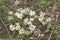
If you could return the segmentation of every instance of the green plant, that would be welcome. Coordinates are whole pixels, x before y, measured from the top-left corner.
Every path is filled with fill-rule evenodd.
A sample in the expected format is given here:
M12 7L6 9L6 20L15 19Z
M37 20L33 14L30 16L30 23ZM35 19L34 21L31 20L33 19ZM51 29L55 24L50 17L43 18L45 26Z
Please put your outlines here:
M50 29L52 30L50 31L54 34L57 34L57 29L56 25L52 25Z
M20 39L26 36L24 35L26 34L19 34L18 37Z
M47 7L53 3L53 1L49 1L43 0L41 1L36 3L38 10L41 11L45 10Z

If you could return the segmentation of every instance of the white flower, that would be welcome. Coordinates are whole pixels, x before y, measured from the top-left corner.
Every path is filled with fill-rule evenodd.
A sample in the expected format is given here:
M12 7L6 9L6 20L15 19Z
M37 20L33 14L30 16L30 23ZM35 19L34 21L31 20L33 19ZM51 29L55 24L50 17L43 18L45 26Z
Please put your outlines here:
M16 12L15 15L16 16L19 18L20 17L20 13Z
M38 18L37 14L36 16L35 14L34 18Z
M24 24L28 24L27 23L29 19L27 18L24 19Z
M28 18L26 18L25 17L24 22L28 22Z
M15 23L16 25L15 29L18 30L20 30L21 27L20 27L19 23Z
M34 16L35 14L35 12L31 10L29 14L30 16Z
M29 10L30 12L29 8L26 8L22 10L21 13L24 14L29 14Z
M20 30L20 26L16 26L15 28L16 30Z
M26 10L24 9L20 12L23 14L27 13L26 12Z
M9 26L11 31L15 30L15 25L10 24L12 25Z
M45 12L44 14L41 10L40 15L38 18L39 21L42 22L44 18Z
M22 19L23 15L23 14L16 12L15 15L16 16L21 19Z
M24 9L28 12L31 10L28 8Z
M12 16L8 16L7 20L9 21L13 19L13 17Z
M48 22L52 21L50 20L52 19L48 17L46 20Z
M30 21L34 21L35 18L30 18Z
M38 17L38 19L41 23L43 21L44 17Z
M37 27L36 26L32 25L30 25L28 29L32 31L35 31L33 30Z
M28 34L26 35L30 34L30 31L25 30L25 34Z
M29 14L30 10L29 8L25 8L25 9L27 13L25 14Z
M25 33L25 31L22 27L19 31L19 34L21 34Z
M19 25L18 21L16 24L15 22L16 26L20 26Z
M25 20L24 18L24 24L32 25L31 24L33 23L30 21L29 20L27 17Z
M9 11L9 15L13 14L13 11Z
M40 15L40 17L42 17L47 13L43 13L41 10Z
M30 21L28 21L27 24L30 25L33 23Z

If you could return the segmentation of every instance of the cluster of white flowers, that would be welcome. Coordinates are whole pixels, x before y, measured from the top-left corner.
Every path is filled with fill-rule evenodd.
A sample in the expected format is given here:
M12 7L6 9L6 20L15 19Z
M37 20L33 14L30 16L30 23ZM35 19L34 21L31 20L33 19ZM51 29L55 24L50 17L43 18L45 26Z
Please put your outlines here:
M25 30L22 28L21 27L19 24L20 23L15 23L14 25L12 24L9 26L11 31L18 30L19 34L21 34L25 33Z
M10 16L12 14L14 13L11 11L9 11Z
M32 20L33 22L35 18L29 18L31 19L25 18L24 20L24 24L27 25L28 23L29 27L28 30L29 28L30 32L35 31L33 30L37 27L36 26L32 24Z
M35 24L34 26L32 22L36 19L34 18L38 18L38 19L42 24L46 24L47 22L51 21L51 17L50 19L48 16L46 20L44 17L45 14L47 14L41 11L39 16L37 15L36 15L35 11L33 11L28 8L22 9L24 8L17 9L17 12L13 13L12 11L9 11L9 13L8 20L12 20L13 18L11 15L13 14L14 15L18 18L22 20L23 20L23 24L26 25L28 25L28 30L26 30L20 26L20 25L17 21L14 25L12 24L9 26L11 31L18 30L19 34L28 34L34 31L36 27ZM22 19L25 15L29 15L30 17L29 18L27 17L23 19ZM45 19L46 21L43 20Z
M12 20L14 18L11 16L12 14L16 16L17 16L17 18L21 19L25 16L23 15L27 15L27 14L31 16L34 16L35 14L36 13L28 8L22 9L24 8L21 8L16 10L18 11L13 14L13 11L9 11L9 13L10 17L9 15L8 20Z
M46 24L51 21L51 18L49 17L46 18L44 17L46 13L41 11L40 13L40 17L39 15L38 19L43 25Z
M16 17L22 19L23 15L22 13L17 12L16 11L15 16L18 16Z
M32 24L32 20L33 22L35 18L29 18L31 19L25 18L24 20L24 24L32 25L30 24Z
M51 21L51 18L47 17L46 21L48 22Z
M35 18L30 18L30 21L34 21Z
M32 25L30 25L28 29L31 31L27 31L23 29L25 28L23 28L18 24L20 23L15 23L14 25L12 24L9 26L11 31L18 30L19 34L28 34L32 32L33 31L35 31L33 30L37 27L36 26Z
M40 15L38 18L39 21L42 22L44 18L45 12L44 14L41 10Z
M31 10L29 14L30 16L34 16L35 14L35 12Z
M20 30L21 26L20 27L19 23L15 23L14 25L12 24L9 26L11 31L18 30Z
M24 34L25 32L25 31L22 27L19 31L19 34Z
M7 19L8 20L12 20L14 18L11 16L13 13L13 11L9 11L9 15Z
M25 20L24 18L24 24L28 25L27 24L29 25L29 28L27 28L31 31L35 31L33 30L37 27L33 25L32 22L32 20L33 22L35 18L29 18L31 19L26 18Z
M23 14L27 15L27 14L31 16L34 16L35 15L35 11L33 11L28 8L22 9L24 8L21 8L16 10L18 11L22 14L25 15Z
M31 31L28 31L23 28L19 25L20 24L16 22L14 25L12 24L9 26L11 31L18 30L19 34L28 34L33 31L35 31L33 30L37 27L33 25L32 22L32 20L33 22L35 18L37 18L37 16L36 16L35 15L35 12L31 10L28 8L22 9L24 8L21 8L16 10L18 11L14 13L11 11L9 11L9 15L8 20L12 20L13 18L11 15L13 14L14 15L18 18L21 19L25 16L23 15L27 15L34 16L36 17L27 18L25 18L23 23L27 25L28 23L29 27L27 28Z
M28 29L30 29L31 31L35 31L33 30L37 27L33 25L30 25Z
M28 25L32 24L27 17L25 20L24 18L24 24L28 24Z
M15 30L15 25L10 24L12 25L9 26L11 31Z

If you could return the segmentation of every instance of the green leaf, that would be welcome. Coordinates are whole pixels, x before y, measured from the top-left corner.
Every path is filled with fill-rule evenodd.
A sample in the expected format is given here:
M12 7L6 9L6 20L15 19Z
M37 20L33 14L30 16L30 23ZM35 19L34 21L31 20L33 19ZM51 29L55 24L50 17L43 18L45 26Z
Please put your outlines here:
M36 3L38 10L43 11L50 5L52 4L52 1L40 0L42 1L40 1Z
M47 6L47 2L45 1L41 1L36 4L39 10L44 10Z
M51 28L51 32L54 34L58 33L57 32L57 27L54 25L52 25Z
M26 35L24 34L19 34L18 37L20 39L24 37Z

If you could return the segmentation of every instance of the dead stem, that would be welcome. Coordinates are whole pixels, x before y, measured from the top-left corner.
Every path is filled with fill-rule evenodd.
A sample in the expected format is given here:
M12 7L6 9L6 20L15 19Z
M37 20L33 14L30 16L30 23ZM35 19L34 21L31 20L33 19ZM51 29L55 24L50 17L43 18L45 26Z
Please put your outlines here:
M7 30L8 34L9 34L9 38L11 39L8 40L12 40L12 38L10 34L6 25L2 19L0 16L0 18L3 24Z
M48 39L49 40L50 40L50 39L52 35L52 31Z

